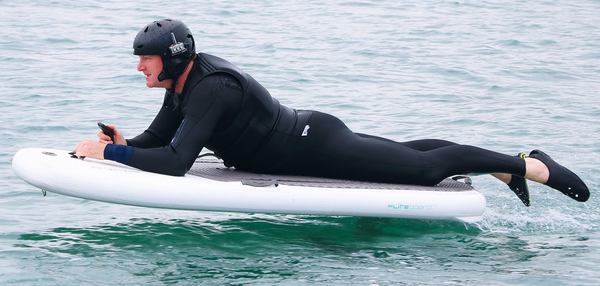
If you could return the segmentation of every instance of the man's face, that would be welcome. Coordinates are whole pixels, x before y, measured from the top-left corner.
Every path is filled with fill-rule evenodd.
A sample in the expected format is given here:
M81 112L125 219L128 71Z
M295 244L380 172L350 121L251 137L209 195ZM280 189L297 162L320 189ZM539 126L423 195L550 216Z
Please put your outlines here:
M137 70L143 73L146 77L146 84L148 88L157 87L169 88L170 84L169 80L159 81L158 77L161 72L163 68L163 64L160 55L139 55L139 61L137 66Z

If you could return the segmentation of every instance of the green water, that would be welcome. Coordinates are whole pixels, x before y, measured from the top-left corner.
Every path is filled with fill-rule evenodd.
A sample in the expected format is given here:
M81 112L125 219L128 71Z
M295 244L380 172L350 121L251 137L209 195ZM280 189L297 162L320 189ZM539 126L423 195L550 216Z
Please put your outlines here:
M0 74L0 138L0 281L0 285L276 285L597 285L600 278L600 207L598 202L600 147L600 5L598 1L509 2L495 3L476 1L336 1L328 2L264 1L251 3L228 1L193 3L136 3L124 1L1 1ZM18 179L11 170L10 161L17 149L28 147L72 148L81 140L95 138L97 120L117 124L128 137L139 134L149 124L162 101L162 91L145 89L143 76L135 70L137 58L131 54L131 43L138 30L149 21L164 17L179 18L188 24L197 38L199 50L229 59L261 82L281 102L293 108L321 110L338 116L354 130L402 141L426 138L440 138L514 154L539 147L579 174L593 191L589 202L581 204L541 185L531 184L532 207L524 208L507 187L484 175L473 178L475 187L486 196L489 204L482 220L474 225L443 221L190 212L129 207L75 199L49 193L44 198L39 190Z

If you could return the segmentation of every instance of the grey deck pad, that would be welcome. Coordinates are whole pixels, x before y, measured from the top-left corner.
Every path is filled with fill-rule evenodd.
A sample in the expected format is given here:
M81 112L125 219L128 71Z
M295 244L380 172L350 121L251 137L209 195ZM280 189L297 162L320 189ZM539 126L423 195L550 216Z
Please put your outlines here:
M207 159L203 158L197 160L191 169L187 174L224 182L232 182L239 181L246 185L261 187L283 185L323 188L368 189L420 190L427 191L437 191L452 192L473 190L473 187L469 184L448 178L433 187L370 182L349 180L333 179L316 177L264 174L252 173L225 167L221 161L216 159ZM468 183L470 183L469 177L464 177Z

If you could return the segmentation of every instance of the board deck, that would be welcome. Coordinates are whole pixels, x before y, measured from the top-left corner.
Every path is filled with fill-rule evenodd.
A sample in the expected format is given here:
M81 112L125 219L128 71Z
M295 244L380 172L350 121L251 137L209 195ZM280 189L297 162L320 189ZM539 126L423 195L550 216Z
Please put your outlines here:
M449 178L432 187L415 185L410 185L383 183L314 177L285 175L267 174L262 174L240 171L233 168L228 168L224 166L222 161L217 159L198 159L187 174L217 181L228 182L240 182L247 185L254 186L284 185L317 188L334 188L357 189L380 189L403 190L418 190L427 191L450 192L470 191L475 189L470 184ZM458 176L458 178L469 178L462 176Z
M468 222L478 221L485 210L485 197L468 184L448 178L436 186L432 187L378 183L323 178L249 173L225 167L218 159L199 158L188 173L181 177L164 175L142 171L113 161L71 158L67 151L53 149L27 148L18 151L13 158L13 169L17 175L30 184L50 192L87 199L105 202L148 207L190 210L320 215L385 217L458 220Z

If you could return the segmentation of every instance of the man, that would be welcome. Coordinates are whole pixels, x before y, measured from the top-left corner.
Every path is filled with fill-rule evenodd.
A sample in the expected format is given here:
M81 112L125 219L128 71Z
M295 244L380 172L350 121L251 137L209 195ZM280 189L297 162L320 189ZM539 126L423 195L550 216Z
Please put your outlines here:
M115 133L114 143L106 134L99 132L99 142L83 141L76 148L76 155L117 161L147 171L171 175L182 176L189 170L204 146L224 160L225 165L253 172L304 175L406 184L434 185L450 175L470 173L491 173L507 184L525 204L529 206L529 196L525 179L543 183L562 192L577 201L586 201L589 197L589 190L582 180L575 174L557 163L542 151L534 150L527 156L514 157L472 146L458 144L442 140L428 139L401 143L383 138L352 132L337 117L316 111L296 110L283 106L258 82L232 64L220 58L202 53L196 54L194 38L188 28L181 21L166 19L147 24L137 35L133 44L134 54L139 56L138 70L146 75L146 85L150 88L166 88L165 98L161 109L148 129L136 137L126 140L116 126L110 125Z

